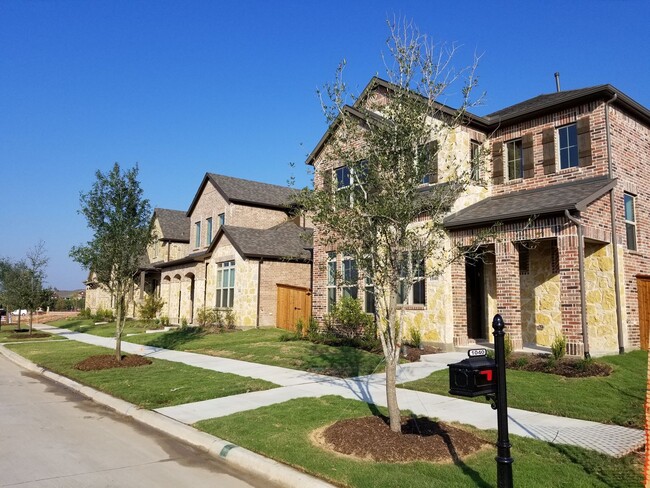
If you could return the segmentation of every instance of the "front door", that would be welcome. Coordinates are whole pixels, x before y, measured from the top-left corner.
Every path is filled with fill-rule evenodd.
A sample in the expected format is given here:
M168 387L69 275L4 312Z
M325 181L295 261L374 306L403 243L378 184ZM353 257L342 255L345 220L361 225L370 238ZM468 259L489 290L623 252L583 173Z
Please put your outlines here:
M641 349L645 350L649 350L650 326L650 277L637 277L637 284L639 308L640 345Z
M466 259L466 289L467 319L467 334L469 339L486 339L485 314L485 296L484 273L484 263L482 259L468 256Z

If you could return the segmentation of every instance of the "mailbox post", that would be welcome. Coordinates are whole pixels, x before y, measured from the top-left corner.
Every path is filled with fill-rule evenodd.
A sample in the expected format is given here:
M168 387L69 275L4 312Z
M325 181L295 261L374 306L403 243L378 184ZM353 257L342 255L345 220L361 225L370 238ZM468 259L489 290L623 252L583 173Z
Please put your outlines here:
M510 454L511 445L509 441L505 366L504 323L502 318L498 313L493 320L495 360L488 358L486 349L472 349L468 351L469 358L449 365L450 395L469 397L483 396L492 401L492 408L497 410L498 437L497 442L497 455L495 459L497 463L497 488L513 488L512 465L514 461Z

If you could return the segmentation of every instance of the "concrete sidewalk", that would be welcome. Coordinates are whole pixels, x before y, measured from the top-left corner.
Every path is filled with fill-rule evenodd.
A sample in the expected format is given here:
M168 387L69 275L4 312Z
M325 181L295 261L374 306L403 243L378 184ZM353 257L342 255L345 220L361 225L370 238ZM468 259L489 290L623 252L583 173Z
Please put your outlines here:
M251 410L297 398L337 395L347 398L385 406L385 374L377 374L355 378L342 379L284 368L187 352L168 350L124 342L121 349L125 352L163 359L220 372L226 372L266 380L281 386L275 389L249 393L157 409L156 411L180 422L191 424L201 420L229 415L233 413ZM643 446L645 439L644 431L623 427L508 408L510 433L549 442L580 446L613 456L622 456ZM496 429L496 412L488 405L455 398L398 388L398 398L401 408L410 410L417 415L431 416L447 422L457 422L472 425L481 429ZM466 353L454 352L437 354L425 357L422 362L399 365L398 384L426 377L435 371L447 368L447 364L466 358ZM48 326L38 326L39 329L77 341L109 348L114 348L115 340Z

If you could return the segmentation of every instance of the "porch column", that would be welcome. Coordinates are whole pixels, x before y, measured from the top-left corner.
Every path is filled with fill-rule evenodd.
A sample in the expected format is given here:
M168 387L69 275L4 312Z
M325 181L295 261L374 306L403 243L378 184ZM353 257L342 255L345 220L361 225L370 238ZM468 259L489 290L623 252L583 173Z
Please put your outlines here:
M468 343L467 304L465 258L453 261L451 266L452 284L452 296L453 318L453 346L466 346Z
M562 332L567 342L567 354L574 356L584 356L584 346L582 330L582 315L580 287L580 280L578 235L561 235L557 237L559 259Z
M514 350L523 348L521 321L521 301L518 251L513 242L509 241L495 243L496 286L497 304L497 311L502 317L506 327L505 331L512 341ZM490 324L492 319L490 316L489 322Z

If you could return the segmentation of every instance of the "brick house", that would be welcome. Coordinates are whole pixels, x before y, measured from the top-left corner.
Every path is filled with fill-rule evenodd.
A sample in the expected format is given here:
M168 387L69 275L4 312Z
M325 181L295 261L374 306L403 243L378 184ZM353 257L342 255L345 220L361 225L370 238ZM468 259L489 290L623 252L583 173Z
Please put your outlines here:
M568 352L573 355L610 353L647 345L648 309L650 262L650 181L645 174L650 168L650 111L610 85L600 86L541 95L483 117L468 115L466 123L441 145L438 158L461 158L469 169L481 149L489 154L483 178L487 185L472 187L460 198L444 221L449 245L467 245L488 230L491 237L484 240L479 258L468 257L451 265L439 276L425 278L403 304L405 326L419 328L425 341L449 348L491 340L491 317L500 312L516 348L526 345L548 347L560 333L568 340ZM328 286L327 267L345 270L345 259L334 249L319 245L317 228L314 235L314 268L313 315L320 320L343 290ZM337 163L323 157L333 130L328 131L307 159L317 172L341 169ZM351 110L367 107L367 100L374 96L390 96L391 84L374 77ZM368 312L372 309L372 294L358 294Z
M166 303L161 315L169 317L171 323L194 323L199 309L214 307L233 310L240 326L276 326L277 320L276 306L279 286L290 286L308 293L311 286L311 231L299 217L294 217L290 199L296 191L289 188L216 174L206 173L185 215L186 234L189 239L183 254L154 265L160 276L160 295Z

